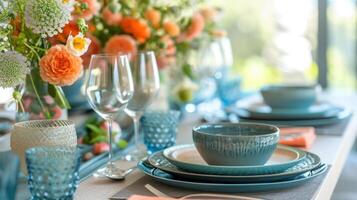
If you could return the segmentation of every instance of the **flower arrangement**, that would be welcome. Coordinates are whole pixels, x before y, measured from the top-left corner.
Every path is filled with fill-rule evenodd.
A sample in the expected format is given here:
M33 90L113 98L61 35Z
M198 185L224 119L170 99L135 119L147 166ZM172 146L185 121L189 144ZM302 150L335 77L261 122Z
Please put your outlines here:
M88 5L86 11L87 15L86 19L89 26L89 30L87 36L92 42L87 53L82 56L86 67L89 63L91 54L100 52L113 54L118 53L127 53L134 54L138 51L149 50L155 51L158 64L161 71L168 68L175 68L176 73L183 74L184 80L177 87L175 96L181 101L185 102L190 100L193 92L197 88L193 81L195 78L191 64L182 62L185 57L194 49L198 49L201 42L226 33L216 28L216 20L219 10L212 7L205 7L202 0L197 1L185 0L156 1L144 0L107 0L103 1L93 0L82 0L82 2ZM70 24L65 27L74 31L78 29Z
M82 73L83 66L81 57L87 50L92 40L85 37L88 28L84 20L88 18L88 14L84 12L87 8L80 1L68 0L1 0L0 5L0 61L2 64L0 68L0 87L6 88L11 87L15 88L13 96L17 103L19 111L26 112L31 108L36 110L36 118L58 118L61 114L61 108L66 109L70 107L60 87L73 84L79 77ZM23 83L31 95L23 98L21 91ZM69 29L68 26L74 26L77 30Z

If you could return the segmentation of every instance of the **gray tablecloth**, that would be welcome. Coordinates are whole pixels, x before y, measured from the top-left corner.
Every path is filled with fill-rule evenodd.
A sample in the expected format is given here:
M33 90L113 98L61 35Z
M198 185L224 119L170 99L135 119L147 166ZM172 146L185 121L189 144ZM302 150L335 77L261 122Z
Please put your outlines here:
M286 200L290 199L299 200L308 200L313 198L316 192L321 185L330 167L325 171L325 173L301 185L287 189L268 191L270 192L248 193L240 193L235 195L239 195L272 200ZM126 199L134 194L138 195L151 196L155 196L145 188L145 184L149 184L158 189L162 192L172 197L177 198L190 194L199 193L203 192L198 191L183 189L166 185L152 180L149 176L144 176L132 184L115 194L111 199L116 200Z

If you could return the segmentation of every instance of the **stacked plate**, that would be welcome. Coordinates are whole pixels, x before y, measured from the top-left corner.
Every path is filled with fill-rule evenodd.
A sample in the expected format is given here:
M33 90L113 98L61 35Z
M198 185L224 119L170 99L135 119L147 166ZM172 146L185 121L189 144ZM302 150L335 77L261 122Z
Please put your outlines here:
M326 165L322 163L318 155L290 147L279 145L269 160L265 165L253 166L224 166L208 165L201 157L194 145L178 145L153 154L138 164L139 169L149 176L162 183L178 187L214 192L248 192L287 188L303 183L323 173L326 169Z
M325 102L318 102L311 106L307 108L293 109L273 109L262 102L256 102L240 107L231 108L230 112L237 114L241 122L257 122L264 123L281 125L312 126L316 126L332 124L337 123L347 118L351 115L350 111L344 108Z

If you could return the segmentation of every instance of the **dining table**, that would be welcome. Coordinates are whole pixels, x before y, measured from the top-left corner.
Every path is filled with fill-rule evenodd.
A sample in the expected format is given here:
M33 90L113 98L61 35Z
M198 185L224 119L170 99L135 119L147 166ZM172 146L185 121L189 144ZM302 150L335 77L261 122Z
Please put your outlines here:
M311 199L322 200L330 199L340 176L346 160L352 148L356 138L357 132L357 115L353 114L347 121L344 126L332 128L330 126L322 127L317 127L317 135L316 139L311 147L305 150L319 155L323 163L327 164L329 168L321 181L318 182L318 185L312 195ZM140 184L145 174L136 169L128 175L124 181L116 181L105 178L96 178L91 175L81 181L75 194L74 200L100 200L109 199L119 191L129 187L133 184ZM182 120L179 126L176 140L176 144L188 144L193 143L192 138L192 127L198 124L202 123L202 116L195 114L187 114ZM357 109L357 94L350 92L332 91L334 92L324 92L321 98L338 105L349 108L352 112L356 113ZM135 166L137 162L131 162L117 159L116 163L120 168L125 169ZM69 118L77 123L83 122L85 118L83 115L74 115ZM23 185L19 192L26 190ZM243 100L248 102L250 97ZM275 193L280 192L277 189ZM180 188L173 188L173 190L178 189ZM290 191L285 189L284 192ZM242 195L247 195L248 194L242 193ZM133 190L133 195L136 193Z
M332 129L330 133L328 126L323 134L317 133L317 137L311 148L305 150L315 153L321 157L322 161L330 166L330 168L321 182L312 199L323 200L330 199L339 178L345 162L352 147L355 141L357 130L357 115L352 115L345 127L344 130ZM89 200L108 199L120 190L129 186L144 176L144 174L138 170L134 170L131 174L128 175L124 181L114 181L107 179L99 179L92 176L81 182L75 195L75 200ZM183 144L192 143L192 127L202 122L200 116L192 114L194 115L187 115L178 127L177 144ZM346 92L325 92L322 98L339 105L347 107L356 113L357 109L357 94ZM117 161L117 164L124 168L128 168L136 164L123 161Z

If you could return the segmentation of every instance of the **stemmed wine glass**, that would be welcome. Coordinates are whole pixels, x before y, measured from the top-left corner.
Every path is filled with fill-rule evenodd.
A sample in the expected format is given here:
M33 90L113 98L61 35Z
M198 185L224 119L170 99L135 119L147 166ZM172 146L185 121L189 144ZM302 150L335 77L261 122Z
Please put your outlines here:
M98 54L96 55L92 55L89 68L89 74L85 86L86 95L89 103L96 113L97 113L108 122L108 137L109 151L108 162L106 166L98 170L95 174L95 176L106 176L110 178L117 178L122 176L123 171L115 166L112 160L113 153L112 150L112 123L114 118L118 113L123 112L130 99L132 98L134 88L128 55L118 55Z
M140 52L136 55L133 55L132 60L133 60L132 69L134 85L134 93L132 99L130 100L126 109L126 113L133 119L134 127L135 149L126 156L126 160L132 160L136 161L146 156L145 145L140 144L139 137L139 122L142 115L145 109L151 104L153 100L158 94L160 85L159 74L156 60L155 55L153 51L143 51L145 52Z

